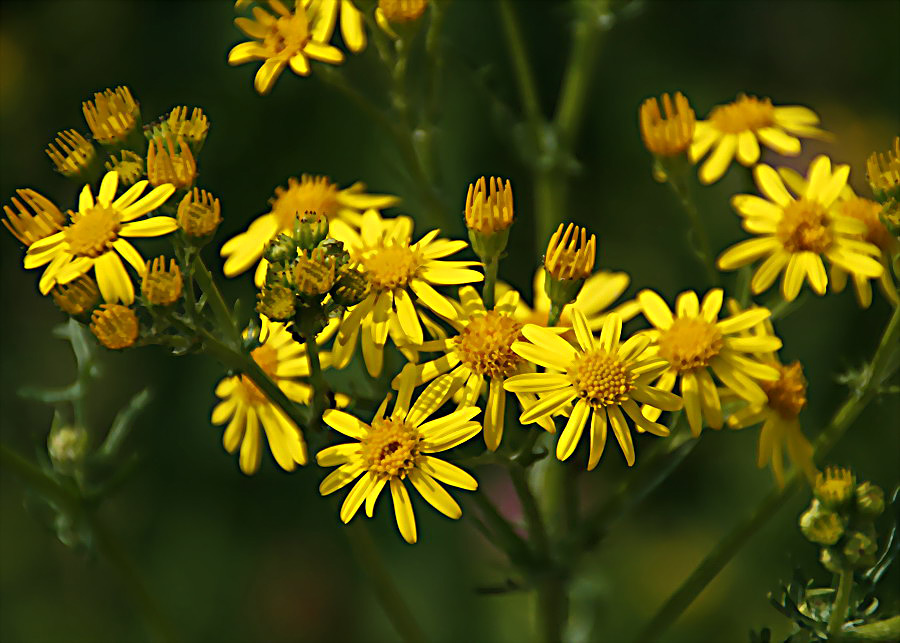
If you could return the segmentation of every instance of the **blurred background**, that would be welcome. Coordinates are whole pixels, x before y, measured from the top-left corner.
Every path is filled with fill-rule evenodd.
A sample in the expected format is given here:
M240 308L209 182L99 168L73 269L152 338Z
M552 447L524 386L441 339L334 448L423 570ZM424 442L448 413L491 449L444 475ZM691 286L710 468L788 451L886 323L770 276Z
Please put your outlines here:
M203 107L212 124L200 161L199 185L222 198L224 222L206 258L220 271L217 246L265 210L275 187L304 172L326 174L343 186L362 179L373 192L397 193L405 199L398 211L415 216L418 236L435 226L423 212L390 140L359 110L319 80L284 73L269 97L258 97L251 88L256 66L227 67L225 54L243 37L233 25L230 1L4 1L0 7L0 193L5 204L18 187L32 187L61 204L74 204L78 188L54 172L43 150L59 129L86 130L79 105L96 91L126 83L140 102L145 123L179 104ZM247 478L221 446L221 430L208 422L220 369L204 357L173 358L156 347L103 356L104 375L90 397L89 417L96 440L133 393L150 386L154 396L129 439L128 449L141 455L138 469L102 511L174 628L184 641L389 641L397 638L348 548L337 514L341 494L322 499L316 489L325 472L313 465L287 475L266 455L259 474ZM852 166L852 187L867 196L864 162L871 150L885 150L900 129L900 2L636 2L605 36L576 153L581 166L564 217L587 226L599 236L599 266L631 274L629 296L649 285L671 301L680 290L705 283L683 238L687 222L667 188L654 182L637 127L637 108L646 97L681 89L700 116L741 92L771 97L776 104L804 104L819 112L835 143L805 141L803 156L786 162L767 153L763 160L804 168L821 151ZM573 597L577 614L572 640L628 640L714 544L772 487L771 473L754 466L758 428L738 432L704 431L701 442L676 473L587 556ZM527 167L516 152L516 125L496 109L496 99L519 108L496 8L489 0L454 0L447 10L443 40L445 71L439 151L444 207L458 215L444 235L461 237L466 184L484 174L512 178L519 217L500 276L529 292L538 261ZM148 633L115 573L101 560L65 548L30 506L20 481L0 470L0 641L147 641ZM474 506L463 496L464 520L457 524L418 504L420 544L404 544L385 503L369 526L405 596L432 641L524 641L532 630L530 594L479 595L475 588L504 582L503 560L464 519ZM65 316L37 292L38 271L23 271L21 247L4 231L0 235L0 440L31 458L45 447L52 411L15 395L21 385L60 386L72 380L75 364L68 345L49 333ZM769 626L783 638L789 625L765 599L797 566L826 585L831 579L795 526L808 497L805 489L755 537L666 635L668 641L746 641L748 629ZM785 341L784 360L801 359L809 382L809 405L801 417L806 434L814 438L846 393L836 376L869 358L890 312L879 292L870 310L858 310L851 292L811 300L776 327ZM863 413L830 458L887 489L898 483L897 397ZM515 2L546 111L553 108L569 48L571 15L566 2ZM698 192L716 252L745 237L727 199L736 192L753 191L749 171L734 165L722 181ZM619 450L609 445L600 468L580 479L587 503L603 499L628 472ZM375 54L371 47L339 68L350 82L378 95ZM478 470L483 488L513 516L519 511L505 479L489 469ZM248 275L226 282L228 297L253 296ZM165 243L142 243L145 257L166 250ZM638 465L653 437L637 441Z

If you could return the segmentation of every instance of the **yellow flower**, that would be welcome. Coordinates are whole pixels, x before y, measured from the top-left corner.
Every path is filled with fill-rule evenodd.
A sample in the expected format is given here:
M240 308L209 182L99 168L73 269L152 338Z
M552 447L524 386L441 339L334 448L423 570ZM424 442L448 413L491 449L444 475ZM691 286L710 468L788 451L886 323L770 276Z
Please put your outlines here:
M310 59L339 65L344 59L342 52L335 47L315 40L312 36L304 0L295 0L293 12L280 0L269 0L268 4L274 10L274 14L260 7L253 7L253 19L240 17L235 19L235 25L254 40L236 45L228 54L228 64L237 65L257 60L264 61L255 76L254 86L257 92L262 95L269 93L278 77L288 64L297 75L306 76L310 74Z
M777 350L783 344L779 338L768 335L745 337L737 334L769 318L771 312L764 308L755 308L718 320L724 297L721 289L712 289L704 296L702 306L695 291L684 291L676 298L676 317L661 297L653 291L643 290L637 295L645 317L655 328L644 333L653 341L647 354L656 354L668 363L669 369L662 374L656 386L670 391L680 377L680 390L687 418L694 436L700 436L703 419L710 428L721 429L723 422L721 400L708 369L729 389L742 398L754 404L764 404L767 398L765 391L756 380L777 381L780 376L779 370L747 354ZM645 407L644 414L654 420L659 414L657 410Z
M823 138L829 135L816 126L820 119L814 111L802 106L773 106L769 98L760 99L740 94L735 102L713 108L707 121L698 121L689 153L690 161L696 164L711 148L715 148L701 168L699 175L700 181L705 184L713 183L722 177L735 155L740 163L748 167L754 165L760 158L760 142L781 155L796 156L801 152L801 144L798 136Z
M146 175L146 162L143 156L129 150L122 150L118 156L112 154L104 164L107 171L114 171L119 175L120 186L131 186Z
M428 5L428 0L379 0L375 12L375 19L378 26L390 37L395 40L401 38L391 26L416 21L421 17Z
M51 294L56 304L62 311L74 316L80 316L92 310L100 302L100 293L96 283L90 276L84 275L67 284L58 284L52 289Z
M108 89L103 92L95 93L92 101L85 101L82 106L85 119L95 139L102 144L107 145L122 143L132 134L136 132L140 122L140 112L138 104L127 87L121 86L114 89Z
M784 468L783 449L786 447L791 460L802 469L811 483L818 474L813 462L813 448L802 432L798 417L807 402L806 391L807 385L799 361L783 366L774 350L758 350L756 359L777 371L779 379L760 382L766 397L750 402L730 415L727 421L729 428L740 429L763 423L759 438L757 463L760 468L770 465L779 487L784 485ZM774 331L770 321L765 319L742 332L742 340L769 342ZM733 301L728 304L738 319L754 309L741 313L738 305Z
M150 141L147 156L147 176L151 185L173 184L176 189L190 189L197 177L197 163L189 147L183 139L179 137L176 143L170 134L162 138L155 138ZM177 142L178 151L175 148Z
M311 25L312 40L326 44L331 41L339 14L340 18L341 35L346 46L352 53L358 53L364 50L366 46L366 37L364 16L351 0L312 0L308 12L312 16Z
M626 273L601 270L588 277L573 303L565 307L558 323L559 326L572 327L570 312L575 307L586 317L589 328L595 332L601 329L605 318L609 312L616 312L626 323L642 310L635 300L628 300L609 310L610 306L623 294L628 287L630 279ZM544 326L548 324L551 302L544 288L546 276L545 270L541 266L535 273L533 280L534 305L532 309L520 299L513 316L521 322Z
M466 286L459 289L461 304L459 318L449 320L457 333L454 337L425 341L416 348L422 351L444 353L441 357L415 366L416 386L447 373L453 378L453 392L464 386L461 405L475 405L488 379L488 396L484 422L484 437L487 448L492 451L498 448L503 434L506 398L503 386L505 380L515 374L533 371L529 363L512 350L513 343L524 338L521 332L523 324L512 317L519 299L519 294L511 289L501 296L493 310L487 311L481 298L473 287ZM523 409L529 408L535 401L534 393L518 392L517 396ZM540 422L541 426L551 432L556 431L553 422L547 418ZM392 382L395 387L401 382L399 376Z
M94 310L91 316L90 329L97 339L107 348L114 350L120 350L132 346L138 338L139 332L139 322L134 309L118 304L102 304L98 309Z
M476 231L484 235L489 235L508 229L513 223L514 212L512 188L509 179L504 184L500 178L494 177L490 178L488 185L484 177L480 177L475 184L469 184L464 213L466 226L470 231Z
M105 301L112 303L118 300L130 305L134 299L133 283L118 255L129 262L140 275L145 267L144 258L124 237L155 237L174 231L178 225L172 217L158 216L139 221L135 219L161 206L174 193L174 186L168 184L159 186L139 199L147 186L147 181L139 181L115 200L119 176L114 172L108 172L102 180L96 202L89 185L85 185L80 195L78 212L70 212L71 223L60 231L29 245L23 267L30 269L48 264L39 282L40 291L46 295L56 283L65 284L94 269L98 284Z
M883 270L879 283L884 294L895 306L898 302L897 289L893 279L890 264L891 259L900 249L900 243L889 231L879 216L882 210L882 205L872 200L857 196L849 185L844 186L833 206L833 211L839 216L858 220L865 224L866 231L856 238L874 245L880 250L880 260ZM789 189L798 197L802 198L808 188L808 182L797 172L789 168L778 168L778 172ZM868 308L872 300L872 289L868 278L855 272L852 276L858 302L862 308ZM845 288L848 277L847 271L833 263L829 269L833 291L840 292Z
M677 92L672 100L668 93L661 95L665 114L661 113L656 97L646 99L639 109L639 119L642 138L647 149L654 155L664 157L678 156L688 148L693 138L695 126L695 114L688 101L681 93Z
M96 158L96 151L92 143L76 130L71 129L58 132L54 143L50 143L45 151L60 173L68 177L74 177L84 172Z
M65 217L58 207L48 199L31 189L18 189L17 193L21 201L13 197L12 202L17 212L8 206L2 206L6 217L3 222L6 227L19 241L27 246L50 236L59 231L65 223Z
M187 192L179 204L176 216L178 225L188 237L202 238L213 234L222 220L220 200L208 192L195 187L192 191Z
M596 236L592 234L588 240L586 229L570 224L565 227L561 223L550 239L544 259L544 265L550 276L557 280L563 280L567 281L585 279L591 275L596 258Z
M293 177L289 179L287 188L277 187L271 203L271 211L262 215L252 222L245 231L232 238L222 246L220 253L226 259L223 270L226 276L232 277L242 273L258 261L254 280L258 288L265 279L267 261L261 260L266 244L280 233L292 233L296 217L307 212L313 212L324 215L332 224L338 220L358 228L363 212L371 209L380 210L394 205L400 200L392 195L366 194L364 184L358 182L342 190L327 177L304 174L299 181Z
M629 426L622 411L641 429L662 437L669 434L668 428L646 418L637 404L642 403L663 410L675 411L682 407L679 396L649 385L668 365L660 358L643 359L642 355L650 342L646 335L637 335L620 344L622 321L614 312L606 317L599 340L594 339L583 313L573 308L572 317L577 346L568 342L551 329L534 325L525 325L521 331L528 341L513 342L512 349L524 359L546 368L547 372L516 375L507 379L503 388L514 393L527 392L539 395L539 400L520 416L521 423L534 422L568 407L575 400L565 427L557 442L556 455L559 460L565 460L572 455L590 419L590 450L587 467L590 471L598 464L606 442L607 426L611 426L629 466L634 465L635 453Z
M415 377L413 365L407 365L402 374L396 403L390 416L384 417L390 396L384 400L370 425L340 410L327 410L323 416L324 422L339 432L358 441L329 447L317 453L317 462L322 467L339 466L321 482L319 489L322 495L328 495L359 478L343 502L339 516L345 524L350 521L365 501L367 517L373 515L375 503L386 484L390 488L397 525L402 536L409 543L416 543L417 532L412 505L404 480L408 480L429 504L448 517L456 519L462 515L459 505L438 482L468 490L477 489L477 481L465 471L430 454L445 451L474 437L481 429L479 423L470 420L480 412L476 406L465 406L445 416L427 421L449 398L453 379L447 375L436 378L411 404Z
M175 260L171 259L167 270L163 256L155 258L152 262L148 261L143 274L142 285L142 293L147 302L153 305L166 306L173 304L180 299L183 288L182 274Z
M885 198L889 196L900 197L900 136L895 136L892 149L884 153L873 153L867 160L867 177L874 194L879 198Z
M258 470L261 458L260 424L263 429L276 462L286 471L293 471L297 464L304 465L307 461L307 448L300 428L276 405L272 403L246 374L222 378L214 391L221 400L213 410L211 419L214 426L228 423L223 436L223 444L228 453L234 453L240 446L239 465L244 473L250 475ZM273 380L290 400L307 405L312 397L312 387L296 379L310 374L304 345L297 343L281 323L272 322L262 315L261 345L252 351L251 356L264 372ZM333 323L317 340L324 341L333 334L336 327ZM322 355L323 367L329 363L327 353Z
M332 235L344 242L353 260L359 264L370 285L369 293L364 300L346 312L334 348L336 365L340 368L347 364L360 335L364 360L369 374L374 377L381 372L384 346L389 335L397 346L409 345L414 348L424 341L420 315L428 323L423 313L418 312L409 290L417 296L419 304L448 319L456 319L457 313L450 300L436 291L433 285L460 285L483 280L483 274L470 268L478 262L466 261L444 261L440 260L465 248L466 242L459 240L437 239L438 230L432 230L415 243L411 243L413 222L407 216L384 220L372 209L364 214L360 233L355 232L345 224L340 225L341 231L336 234L332 223Z
M716 261L720 270L733 270L766 256L751 280L751 290L755 295L768 289L783 269L782 291L785 299L790 302L798 296L804 280L808 280L813 291L820 295L825 294L828 281L821 254L832 264L862 278L882 277L883 269L877 258L881 253L878 247L856 238L867 233L867 225L858 219L842 216L834 205L846 184L849 173L848 165L837 166L833 173L830 159L820 155L810 165L805 192L801 198L795 200L789 193L777 172L766 164L754 167L754 176L759 189L768 199L742 193L732 198L732 205L742 218L744 230L761 236L737 244L724 252Z
M187 106L174 107L166 121L167 129L175 139L182 138L196 149L205 141L209 128L209 120L200 108L193 108L189 117Z

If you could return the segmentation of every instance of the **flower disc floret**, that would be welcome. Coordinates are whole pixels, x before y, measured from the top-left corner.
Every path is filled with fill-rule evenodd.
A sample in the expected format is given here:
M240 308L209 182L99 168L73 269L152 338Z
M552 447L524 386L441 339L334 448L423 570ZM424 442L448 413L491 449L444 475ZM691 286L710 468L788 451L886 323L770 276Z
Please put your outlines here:
M98 205L84 212L75 213L71 224L65 228L64 235L70 251L75 257L84 257L95 258L111 250L121 228L120 213L115 209Z
M398 288L406 288L415 277L424 260L419 251L407 245L398 243L387 245L364 254L360 258L360 262L370 283L374 289L382 291Z
M807 251L817 253L824 253L831 247L834 238L830 228L831 223L826 208L819 202L802 198L786 205L783 210L783 214L776 228L776 235L787 252L796 253Z
M806 393L807 384L803 375L802 366L798 361L788 365L778 365L779 379L775 381L764 381L760 383L767 396L769 407L781 415L784 419L789 420L795 418L806 405L807 401Z
M477 374L492 377L506 377L512 375L523 361L521 357L512 350L512 344L522 338L521 331L523 324L504 314L491 310L480 316L473 317L455 339L457 352L463 364Z
M374 420L366 437L360 441L362 458L368 470L380 478L392 478L405 479L414 466L419 453L421 437L416 429L402 421L386 418Z
M708 366L713 358L719 354L723 346L722 334L715 325L699 318L679 318L675 319L670 327L661 333L658 340L660 356L667 360L677 371L683 372Z
M568 369L568 375L579 398L585 400L594 408L611 406L624 403L629 399L629 395L635 388L636 377L619 358L602 349L597 349L579 355Z

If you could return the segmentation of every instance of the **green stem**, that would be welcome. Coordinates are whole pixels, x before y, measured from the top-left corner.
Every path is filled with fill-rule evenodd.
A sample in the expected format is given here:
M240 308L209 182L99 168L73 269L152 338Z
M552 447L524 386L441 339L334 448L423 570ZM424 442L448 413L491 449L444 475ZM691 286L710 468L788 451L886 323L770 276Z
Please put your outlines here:
M567 578L557 570L552 569L547 571L545 576L538 582L537 595L537 612L540 640L546 643L561 643L568 614Z
M511 464L508 468L512 482L521 505L524 517L528 528L528 532L538 559L547 559L549 555L549 545L546 528L536 500L527 480L527 469L517 464Z
M535 137L540 130L542 119L535 81L525 48L524 42L511 0L501 0L498 4L505 37L511 59L524 113Z
M839 638L848 613L851 592L853 587L853 568L843 567L839 575L839 582L835 599L832 608L827 628L827 632L829 636L829 640Z
M497 257L493 257L484 263L485 278L483 284L482 296L484 305L486 310L493 310L495 303L495 294L497 277L498 275L499 261Z
M802 476L795 470L782 490L776 489L769 493L750 515L733 528L712 550L662 606L635 639L644 643L655 641L670 626L717 575L741 548L786 502L801 486ZM816 461L821 462L871 401L876 397L881 383L896 370L896 365L892 364L892 356L900 339L900 308L895 308L868 368L866 380L851 393L835 414L828 426L819 436L814 444Z
M240 331L238 323L223 297L209 270L198 253L193 262L193 274L200 288L206 295L220 328L226 333L230 340L239 343L240 339Z
M533 556L527 544L515 531L512 526L496 508L484 492L479 492L467 496L478 505L484 518L486 524L492 532L494 537L491 542L497 547L506 553L512 563L523 569L530 569L533 564Z
M310 371L309 380L313 388L312 405L312 423L316 428L320 425L322 416L327 408L329 388L324 378L319 355L319 349L316 339L316 333L307 322L301 330L305 342L307 359ZM310 317L310 323L315 323Z
M562 313L564 305L559 305L555 303L551 303L551 307L549 313L547 326L554 326L558 323Z
M692 230L690 241L696 256L703 266L710 286L717 286L720 282L720 276L715 267L714 259L711 248L711 243L707 229L701 218L691 186L689 172L690 166L685 161L680 167L668 169L667 173L668 183L677 197L682 208L688 216Z
M402 640L411 643L418 643L426 640L425 636L394 582L366 526L358 521L344 529L355 557L368 576L374 588L378 601Z

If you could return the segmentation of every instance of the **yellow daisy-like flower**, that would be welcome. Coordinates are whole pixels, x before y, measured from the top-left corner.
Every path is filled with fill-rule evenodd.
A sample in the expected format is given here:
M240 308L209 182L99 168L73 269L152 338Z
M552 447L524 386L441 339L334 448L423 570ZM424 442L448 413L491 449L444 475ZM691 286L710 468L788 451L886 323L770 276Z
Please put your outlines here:
M292 472L298 465L305 465L307 461L307 448L300 428L245 375L224 377L215 388L216 395L222 399L212 412L212 424L217 425L228 423L223 436L223 445L228 453L233 453L240 447L239 464L242 471L249 475L255 473L260 466L262 447L260 436L260 424L263 429L274 458L282 469ZM291 400L303 404L308 404L312 396L312 387L296 379L310 375L305 346L295 341L282 323L272 322L263 316L260 337L265 339L261 345L251 352L253 359ZM316 341L324 341L333 334L336 326L331 324ZM323 367L328 364L328 353L322 355Z
M24 268L31 269L48 264L39 282L41 294L47 294L56 283L65 284L93 269L104 300L110 303L120 301L130 305L134 300L134 286L120 258L120 254L140 275L145 269L145 259L124 237L155 237L170 233L178 227L175 219L167 216L157 216L139 221L134 220L160 207L176 190L171 184L160 185L141 197L148 184L146 180L139 181L117 198L118 174L114 171L107 173L102 180L96 201L89 185L85 185L80 195L78 212L69 212L71 222L60 231L30 245L24 260Z
M559 326L571 327L571 309L578 309L586 317L589 328L595 332L600 330L608 313L615 311L626 323L642 310L636 300L628 300L609 310L610 306L626 291L631 279L626 273L601 270L588 277L574 302L565 307L558 323ZM546 273L541 266L535 273L533 280L533 307L530 307L520 299L513 316L521 322L544 326L548 324L551 302L544 288Z
M843 165L832 168L830 159L820 155L810 165L805 192L798 200L792 197L777 172L766 164L754 167L754 176L759 189L767 198L744 194L734 195L732 205L742 218L744 230L761 236L737 244L724 252L716 261L720 270L734 270L766 256L752 277L751 290L755 295L768 289L783 269L782 290L785 299L792 302L797 296L806 279L815 293L822 295L826 292L828 280L821 255L828 259L830 263L860 278L880 278L884 271L877 258L882 254L878 247L859 238L867 233L867 225L858 218L843 216L834 205L846 185L850 166Z
M800 137L825 138L828 134L816 126L820 120L818 115L810 109L802 106L774 106L769 98L762 99L741 94L734 102L716 107L711 111L707 120L696 122L693 141L689 150L689 157L692 163L698 162L710 149L715 148L701 168L699 175L700 181L705 184L713 183L722 177L735 156L741 164L749 167L758 162L760 155L759 142L784 156L797 156L801 150Z
M513 317L520 294L511 289L501 296L493 310L487 311L482 300L473 286L459 288L461 311L458 318L449 320L457 332L456 336L423 342L417 348L422 351L444 353L441 357L416 366L416 386L449 372L454 381L453 392L464 386L461 405L475 405L488 380L488 396L484 420L484 437L487 448L492 451L497 449L502 439L506 404L506 396L503 386L505 380L513 375L534 370L528 362L512 350L512 343L524 339L521 330L524 324ZM517 396L523 409L529 408L535 401L535 394L520 391ZM542 418L541 426L552 432L556 430L552 420ZM399 386L400 376L394 379L394 387Z
M760 434L757 463L760 468L770 465L779 487L784 485L784 464L783 451L785 447L791 460L801 468L811 483L816 478L817 470L813 461L813 447L803 434L798 417L807 402L806 392L807 386L799 361L785 366L779 360L775 351L764 351L757 354L758 359L776 369L779 375L778 380L761 382L762 387L766 394L766 400L748 403L728 417L727 424L731 429L740 429L763 423ZM745 332L745 338L764 338L772 335L774 331L770 321L766 320ZM736 302L728 302L732 311L739 313L740 309Z
M309 211L324 215L330 222L341 220L353 227L359 227L364 210L380 210L396 205L400 199L391 195L365 193L365 184L358 182L342 190L327 177L303 174L300 180L289 178L287 188L277 187L272 199L270 212L262 215L252 222L245 231L232 238L222 246L220 253L226 259L223 269L226 276L232 277L242 273L258 261L255 277L257 288L264 282L267 262L261 259L267 243L281 232L291 233L297 216Z
M468 490L475 490L478 482L462 469L429 454L445 451L474 437L481 429L480 423L471 420L481 411L475 406L465 406L447 415L426 422L451 395L452 377L444 375L436 379L411 403L415 378L414 366L408 364L401 375L401 383L391 416L384 417L390 396L384 400L370 425L340 410L327 410L323 416L324 422L339 432L358 441L329 447L317 453L317 462L322 467L339 466L322 481L319 489L323 496L342 488L359 478L343 502L339 516L345 524L350 521L365 501L366 516L372 517L377 499L386 484L390 488L396 521L401 534L408 543L416 543L417 533L412 504L404 480L408 480L429 504L448 517L456 519L461 516L460 506L438 482Z
M296 75L307 76L311 73L309 59L338 65L344 61L343 53L335 47L315 40L311 31L304 0L295 0L293 12L280 0L268 0L268 4L275 12L271 13L260 7L253 7L253 19L240 17L235 19L235 25L254 40L236 45L228 54L228 64L237 65L257 60L265 61L255 75L254 86L257 92L262 95L269 93L285 67L289 65Z
M539 394L539 400L520 416L521 423L530 423L569 407L574 399L575 403L557 443L556 456L560 461L571 457L590 419L590 450L587 467L589 471L597 466L605 445L609 424L630 467L635 463L635 453L629 426L625 418L625 413L639 429L661 436L669 435L668 428L646 418L641 412L639 403L670 411L681 409L682 403L678 396L650 385L668 365L665 361L657 357L646 359L641 357L651 340L645 335L637 335L620 344L622 320L616 313L609 314L604 322L599 340L595 339L587 324L585 316L577 309L572 310L572 320L578 345L573 345L548 328L534 325L525 325L521 331L527 340L514 342L511 349L526 360L547 368L547 372L516 375L507 379L503 387L510 392Z
M365 213L359 234L340 221L332 223L332 234L344 242L354 261L358 263L370 285L369 292L364 300L346 312L334 347L336 367L346 366L360 335L364 360L369 374L375 378L382 370L383 350L389 335L396 345L416 347L424 341L422 322L429 322L416 307L417 303L447 319L456 319L457 312L450 300L434 289L435 285L461 285L484 280L483 274L470 268L479 262L441 260L467 247L466 241L438 239L439 230L430 231L415 243L411 243L413 224L410 218L382 219L373 209ZM417 296L415 304L409 293L410 289Z
M341 35L346 46L352 53L358 53L364 50L367 42L366 37L364 16L351 0L312 0L308 10L312 18L312 26L311 31L313 40L324 43L330 42L334 33L338 18L340 16Z
M652 291L643 289L638 296L644 315L655 328L645 332L652 342L647 352L665 359L669 366L656 385L663 390L672 390L678 379L688 421L694 436L700 436L703 419L710 428L721 429L723 422L721 402L709 368L724 385L740 397L752 403L763 403L767 396L757 380L776 381L779 376L778 370L747 354L777 350L783 345L779 338L768 335L745 337L740 333L768 318L772 313L766 308L755 308L718 320L724 299L722 289L712 289L703 297L702 306L695 291L684 291L677 297L675 317L661 296ZM657 409L644 407L644 415L655 420L659 414Z
M840 216L859 220L866 225L866 232L857 238L875 245L880 251L880 260L883 270L879 283L885 296L896 306L900 302L890 266L891 258L900 251L900 243L889 231L879 216L882 210L882 205L872 200L857 196L849 185L844 186L833 207L834 211ZM802 198L808 188L808 182L797 172L789 168L779 168L778 172L787 186L797 197ZM869 279L859 274L852 274L857 300L862 308L869 308L872 300L872 290ZM848 278L848 272L833 263L829 269L833 291L840 292L845 288Z

